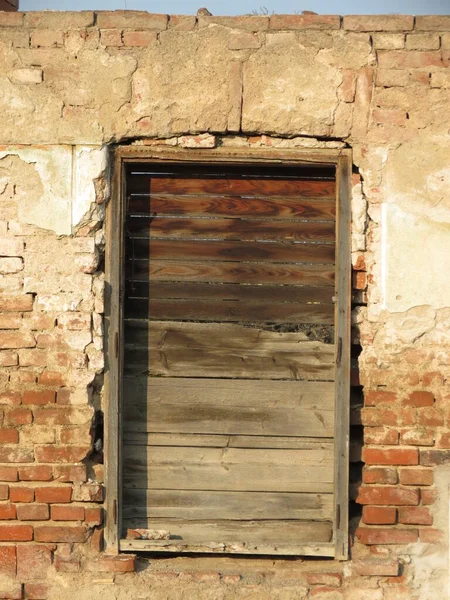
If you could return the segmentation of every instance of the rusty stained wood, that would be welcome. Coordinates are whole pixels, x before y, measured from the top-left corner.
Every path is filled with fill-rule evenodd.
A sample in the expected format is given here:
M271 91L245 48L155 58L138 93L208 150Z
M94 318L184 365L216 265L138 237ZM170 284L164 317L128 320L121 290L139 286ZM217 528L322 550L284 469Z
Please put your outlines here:
M151 321L128 320L125 333L125 373L148 374L152 376L203 377L260 379L282 379L330 381L334 379L334 346L320 342L308 341L304 333L280 333L232 324L163 322Z
M225 242L214 241L164 240L156 239L128 238L127 243L129 260L179 260L181 256L184 261L216 261L286 263L301 263L334 264L335 256L334 245L330 244L278 243L274 242L249 242L243 243L230 240Z
M333 493L333 451L325 447L292 450L280 449L222 448L200 447L165 447L124 444L123 451L124 477L124 486L128 488L153 489L213 490L220 491L263 491L329 493Z
M303 441L297 436L321 438L333 437L334 415L333 382L251 381L231 379L215 380L186 378L141 378L125 377L124 382L124 431L137 432L192 434L226 434L232 436L252 436L247 439L234 437L227 440L226 446L239 446L245 443L253 447L261 447L265 442L270 447L288 447L285 435L297 438L297 447L312 443L311 439ZM283 436L277 444L272 436ZM315 439L313 448L323 441ZM193 445L202 445L198 439Z
M333 242L335 238L335 221L276 220L270 219L265 220L248 217L242 218L235 218L231 215L227 215L227 218L190 218L160 217L156 215L151 216L131 217L127 220L127 230L129 234L141 237L162 237L192 239L256 241L268 241Z
M331 521L333 513L333 494L262 492L236 492L200 490L160 490L130 489L126 488L124 492L124 502L125 506L123 514L124 519L168 518L234 520L272 520L275 515L277 519L325 520Z

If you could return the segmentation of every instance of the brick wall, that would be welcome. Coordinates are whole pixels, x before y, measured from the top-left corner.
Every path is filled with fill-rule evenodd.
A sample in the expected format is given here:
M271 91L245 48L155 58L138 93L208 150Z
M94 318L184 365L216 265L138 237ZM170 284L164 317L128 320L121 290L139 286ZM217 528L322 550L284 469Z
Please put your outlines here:
M155 600L169 597L337 600L424 600L441 597L447 581L448 487L450 480L450 399L447 383L450 374L449 293L445 271L450 253L449 241L450 17L281 15L245 17L171 16L121 11L86 13L36 13L0 12L0 110L3 117L0 140L0 598L79 599L147 597L150 589ZM134 556L105 554L102 543L103 507L103 372L104 216L111 176L108 149L118 142L211 149L219 145L243 148L352 148L354 162L352 212L353 312L351 443L351 560L347 562L218 557L140 558L136 573Z

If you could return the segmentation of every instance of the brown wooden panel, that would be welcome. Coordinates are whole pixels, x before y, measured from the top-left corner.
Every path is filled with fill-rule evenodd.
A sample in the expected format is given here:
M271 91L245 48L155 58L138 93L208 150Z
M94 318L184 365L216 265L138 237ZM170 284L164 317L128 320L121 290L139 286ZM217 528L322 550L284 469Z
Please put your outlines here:
M199 321L246 322L259 323L263 322L278 323L297 323L334 324L334 304L297 304L289 303L269 304L261 302L248 302L188 300L159 299L155 300L139 299L128 299L126 303L126 313L128 317L139 318L149 318L161 320L192 320Z
M273 263L299 263L334 264L335 254L334 244L279 243L249 242L244 243L231 241L224 242L212 241L198 241L150 240L133 238L127 240L129 261L136 257L141 259L178 260L182 258L184 262L189 260L214 261L257 261Z
M329 220L335 218L335 201L333 200L291 198L269 199L213 197L145 195L139 195L128 198L128 210L129 214L157 215L172 215L207 216L216 217L233 215L271 218L298 218L314 220Z
M127 189L128 194L140 193L177 194L183 195L202 194L217 194L231 196L240 196L244 195L261 196L285 195L307 197L327 197L334 199L336 186L335 181L331 180L297 179L293 178L241 178L230 175L223 177L186 178L174 176L170 177L148 176L147 175L130 177Z
M125 337L125 372L130 373L149 374L155 376L204 377L264 379L332 380L334 376L334 346L319 342L305 341L306 337L304 333L281 333L230 324L127 321Z
M304 241L333 242L335 238L335 221L316 221L268 220L229 218L182 218L148 217L130 217L127 221L127 231L133 235L158 237L207 239L251 241L255 240L274 241Z
M165 445L206 445L218 447L267 447L304 448L306 444L322 444L328 441L319 438L330 438L333 434L334 410L334 384L330 382L284 381L249 381L232 379L212 380L204 378L172 378L124 377L124 432L152 432L148 437L148 445L154 445L150 440L159 437L155 432L175 432L176 441L170 442L164 437ZM193 441L182 443L186 437ZM235 434L225 436L216 434ZM289 439L284 436L296 436Z
M232 491L267 491L290 492L331 493L333 481L334 453L328 448L301 450L263 449L172 447L145 446L128 444L123 446L123 475L125 487L144 489L168 489Z
M220 262L168 261L153 260L149 262L136 260L127 263L126 278L138 281L147 281L149 277L153 280L159 282L176 281L234 283L249 284L255 283L260 284L301 285L316 286L333 286L334 276L334 269L328 265L298 265Z
M125 519L166 518L229 520L272 520L275 515L277 519L294 519L331 520L333 513L333 494L325 494L260 492L241 492L181 490L153 490L131 489L125 488L123 499L124 507L122 513Z

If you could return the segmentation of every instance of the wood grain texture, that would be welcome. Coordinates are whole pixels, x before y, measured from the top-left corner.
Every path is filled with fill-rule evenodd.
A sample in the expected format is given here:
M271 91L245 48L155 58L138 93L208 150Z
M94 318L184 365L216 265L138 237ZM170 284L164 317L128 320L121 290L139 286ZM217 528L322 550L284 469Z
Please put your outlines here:
M329 381L334 379L334 346L319 342L305 341L304 333L279 333L238 325L230 324L127 321L125 336L125 372L129 373L171 377L210 377L227 378L316 380Z
M333 434L334 415L333 396L333 383L313 382L222 380L171 378L139 378L125 377L124 382L124 431L129 432L166 432L184 434L226 434L230 436L252 436L251 440L227 437L227 446L238 446L243 443L251 444L250 448L261 446L267 441L270 447L278 447L270 436L297 436L320 438L331 438ZM312 441L296 440L296 447L304 447ZM279 447L287 447L284 438L278 442ZM321 441L316 439L311 447L316 447ZM261 440L256 436L265 436Z
M126 444L123 448L124 484L125 488L154 489L167 489L233 491L259 491L332 493L333 483L333 453L327 448L319 448L296 450L274 449L257 449L194 447L163 447Z
M242 178L231 175L199 178L191 177L167 177L143 175L130 178L130 183L127 190L128 194L141 193L190 195L209 194L232 196L269 196L278 195L298 196L307 198L314 197L327 197L334 200L336 183L332 180L322 180L287 178Z
M281 219L292 218L314 220L333 220L335 216L335 200L310 199L306 200L299 198L273 198L268 199L247 197L243 198L233 198L218 196L183 196L155 195L131 195L128 200L128 210L130 215L147 215L152 216L157 215L226 217L230 215L237 216L248 216Z
M333 510L333 494L290 493L268 492L245 492L174 490L158 490L124 489L124 511L123 515L125 519L168 518L226 520L272 520L276 515L276 519L332 520Z
M126 276L127 280L145 281L152 280L156 282L182 281L193 282L256 284L302 285L311 286L333 286L334 276L334 267L327 265L296 265L253 263L213 262L203 262L185 261L181 259L170 261L153 260L149 263L145 261L136 261L127 264Z
M247 218L233 218L231 214L225 218L176 218L152 216L129 217L127 221L127 232L132 235L146 237L162 237L192 239L204 239L254 241L301 241L333 242L335 238L335 221L273 220L262 220Z
M288 242L284 243L268 242L248 242L244 243L231 241L224 242L216 241L187 241L129 238L127 242L128 259L151 260L178 260L182 257L183 261L217 261L287 263L301 263L334 264L335 256L334 244L309 244Z

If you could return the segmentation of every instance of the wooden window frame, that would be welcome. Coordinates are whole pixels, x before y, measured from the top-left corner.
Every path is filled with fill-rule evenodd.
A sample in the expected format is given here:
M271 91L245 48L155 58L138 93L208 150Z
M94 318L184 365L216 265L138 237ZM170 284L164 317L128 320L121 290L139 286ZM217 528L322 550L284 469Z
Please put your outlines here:
M303 166L320 165L336 167L336 276L335 299L336 369L335 394L335 465L333 541L327 544L305 545L300 555L326 556L341 560L348 559L349 416L350 400L350 312L351 290L351 247L350 229L351 217L350 204L352 163L351 150L347 149L328 150L224 148L206 149L181 149L176 147L118 146L114 150L112 193L106 212L105 301L106 370L105 375L105 477L106 491L105 506L106 510L105 543L108 552L117 553L122 550L135 551L143 549L142 540L131 540L126 544L120 541L121 519L121 438L121 412L123 356L124 244L124 165L132 162L218 164L261 164Z

